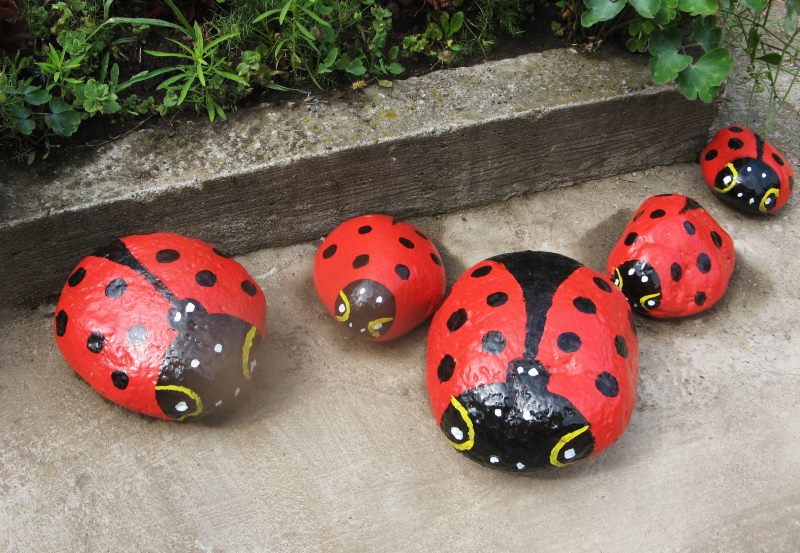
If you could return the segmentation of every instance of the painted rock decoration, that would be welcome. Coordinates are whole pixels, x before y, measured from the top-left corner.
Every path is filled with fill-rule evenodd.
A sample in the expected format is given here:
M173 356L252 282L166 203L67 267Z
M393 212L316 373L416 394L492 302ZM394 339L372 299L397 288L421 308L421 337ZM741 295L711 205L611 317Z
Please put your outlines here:
M788 162L783 155L768 142L750 130L742 127L730 126L720 130L701 153L700 164L705 181L709 188L725 201L743 211L757 214L775 213L785 205L792 195L794 184L794 174Z
M387 341L406 334L430 316L441 301L445 290L445 273L438 250L428 237L413 225L396 220L391 216L374 214L356 217L341 224L328 235L317 251L314 268L314 282L321 301L336 320L363 338L375 341Z
M635 312L659 318L685 317L709 309L721 299L726 291L735 266L735 251L732 239L711 216L695 200L679 194L665 194L648 198L636 211L608 258L607 270L616 286L624 293Z
M202 241L174 234L159 233L129 236L115 241L84 258L68 278L57 306L54 324L57 344L70 366L101 395L126 408L161 419L182 420L225 410L234 405L256 369L255 350L265 331L266 305L264 293L242 266Z
M627 300L605 277L569 258L555 253L526 251L501 255L478 263L461 276L433 318L428 339L427 364L427 385L434 417L452 446L485 465L510 471L526 471L545 466L563 467L603 451L619 438L630 420L636 397L638 366L638 344Z

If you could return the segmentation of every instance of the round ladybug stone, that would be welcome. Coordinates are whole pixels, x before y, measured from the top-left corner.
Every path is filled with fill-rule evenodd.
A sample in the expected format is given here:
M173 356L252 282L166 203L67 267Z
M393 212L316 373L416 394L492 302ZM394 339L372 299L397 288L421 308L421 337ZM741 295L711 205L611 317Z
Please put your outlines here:
M605 277L569 258L555 253L526 251L501 255L478 263L461 276L433 318L428 336L427 385L434 417L452 446L484 465L511 471L526 471L545 466L562 467L602 452L619 438L627 426L635 404L638 368L638 344L627 300Z
M314 280L317 292L323 304L335 319L358 336L375 341L386 341L402 336L423 322L441 302L445 289L445 273L438 250L429 238L413 225L397 220L390 216L373 214L354 218L341 224L330 233L317 251L314 268Z
M183 420L224 410L234 405L251 378L256 366L255 351L265 331L266 300L259 286L241 265L202 241L174 234L158 233L129 236L113 242L84 258L72 272L63 288L55 314L56 342L70 366L102 396L128 409L162 419Z
M778 212L788 201L792 195L794 184L794 174L786 158L768 142L747 128L735 126L730 126L720 130L701 153L700 160L701 169L707 186L724 201L743 211L758 214L766 214Z
M735 266L735 252L733 240L711 216L695 200L679 194L665 194L648 198L636 211L609 256L607 270L616 286L624 293L635 312L659 318L685 317L709 309L721 299L726 291Z

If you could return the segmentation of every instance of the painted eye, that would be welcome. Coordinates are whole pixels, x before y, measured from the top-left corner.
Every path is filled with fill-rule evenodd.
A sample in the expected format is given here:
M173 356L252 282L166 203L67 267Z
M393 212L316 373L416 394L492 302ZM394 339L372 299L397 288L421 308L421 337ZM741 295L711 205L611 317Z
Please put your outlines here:
M719 193L726 193L732 189L737 183L739 175L737 170L732 163L728 163L719 173L715 181L715 191Z
M552 449L550 455L550 461L551 465L561 468L575 461L589 456L593 450L594 444L594 440L589 430L589 426L585 425L564 435Z
M350 319L351 309L350 302L347 296L344 292L340 290L339 295L335 304L336 319L340 322L346 322Z
M475 440L475 432L473 423L469 416L467 409L454 397L451 397L450 404L442 417L441 428L446 435L451 445L456 449L463 451L469 450L474 446Z
M203 402L198 393L187 387L176 385L158 385L155 387L156 393L156 399L165 414L177 420L181 421L189 417L201 414L203 410Z
M388 332L390 326L394 319L393 317L383 317L370 321L367 326L368 331L372 337L377 338Z
M656 308L660 303L661 293L654 293L656 294L651 294L641 297L639 301L639 305L644 309L649 311Z
M759 211L765 214L768 210L773 209L776 204L779 194L779 190L776 188L770 188L764 195L759 205Z

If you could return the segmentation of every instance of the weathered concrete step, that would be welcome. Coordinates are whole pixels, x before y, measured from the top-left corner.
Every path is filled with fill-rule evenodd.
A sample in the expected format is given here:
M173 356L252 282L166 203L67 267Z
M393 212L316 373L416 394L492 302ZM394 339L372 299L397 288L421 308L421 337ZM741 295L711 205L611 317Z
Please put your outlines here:
M673 88L652 85L643 59L617 54L580 54L561 49L465 68L443 71L397 83L392 90L375 88L329 103L313 99L280 107L266 105L237 113L228 123L211 125L199 120L141 130L66 162L45 164L32 169L0 168L0 260L0 303L24 303L58 291L67 272L78 259L113 236L162 230L192 234L237 254L266 246L287 244L319 236L345 218L365 212L390 212L398 216L429 215L483 204L521 194L648 167L693 159L705 139L718 106L685 101Z

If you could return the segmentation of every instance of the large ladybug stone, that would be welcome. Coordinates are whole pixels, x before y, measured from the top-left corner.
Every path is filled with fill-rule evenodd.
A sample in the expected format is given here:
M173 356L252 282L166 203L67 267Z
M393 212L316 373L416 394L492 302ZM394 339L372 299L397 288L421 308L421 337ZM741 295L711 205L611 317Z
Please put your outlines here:
M629 422L636 399L638 364L638 344L627 300L605 277L571 259L555 253L525 251L501 255L478 263L461 276L440 309L434 315L429 332L427 358L427 385L434 417L452 446L482 464L511 471L525 471L544 466L563 467L603 451L619 438Z
M648 198L636 211L609 256L607 270L616 286L624 293L635 312L659 318L686 317L708 309L719 301L726 291L735 266L735 251L732 239L711 216L695 200L679 194L665 194Z
M265 331L266 305L264 293L242 266L202 241L173 234L132 235L115 241L83 259L68 278L56 309L55 330L57 344L70 366L104 397L129 409L162 419L181 420L224 410L234 405L256 369L255 350Z
M314 280L317 292L324 306L338 322L360 337L376 341L384 341L396 338L410 331L430 316L441 301L445 290L445 273L438 250L431 240L414 226L385 215L364 215L344 222L330 233L317 251L314 268Z
M731 126L720 130L701 153L700 164L705 181L709 188L723 200L743 211L757 214L775 213L787 203L792 194L794 185L794 174L786 158L768 142L747 128Z

